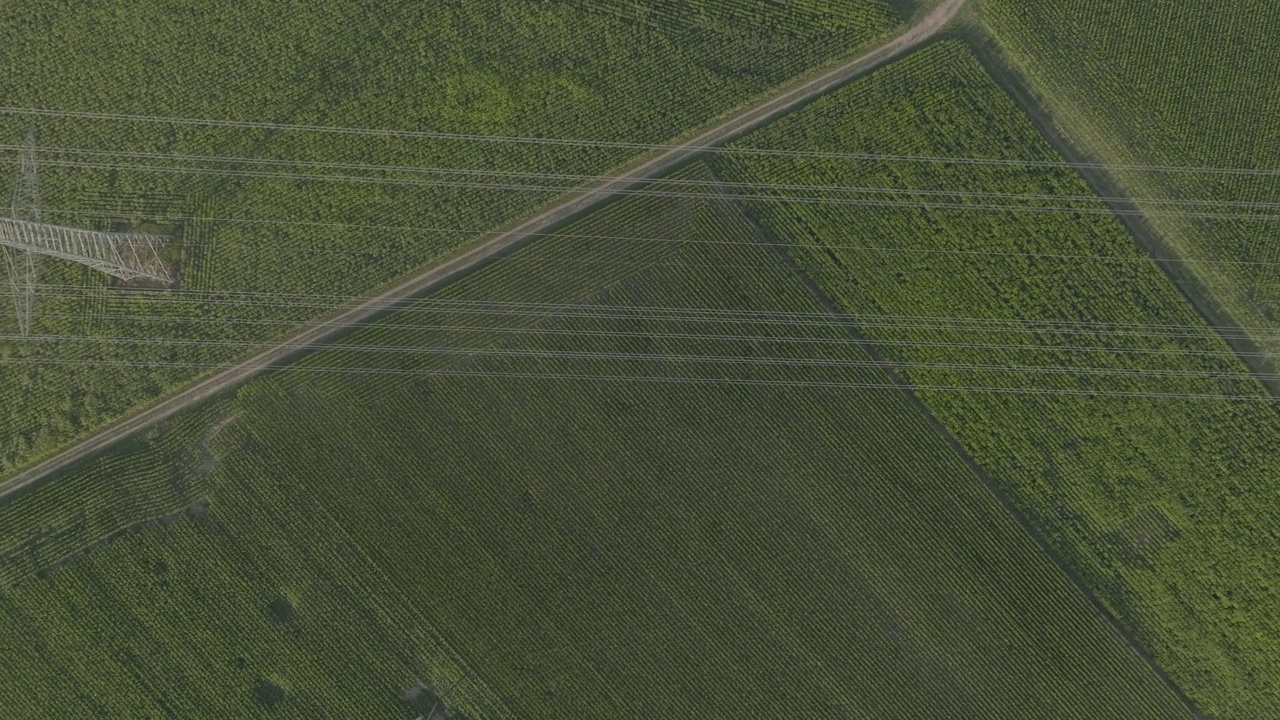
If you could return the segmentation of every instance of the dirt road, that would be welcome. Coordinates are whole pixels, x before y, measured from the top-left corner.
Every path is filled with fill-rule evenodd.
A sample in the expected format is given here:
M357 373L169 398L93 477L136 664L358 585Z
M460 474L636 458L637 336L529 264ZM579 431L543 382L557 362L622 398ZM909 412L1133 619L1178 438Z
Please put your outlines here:
M618 193L660 176L708 148L720 145L764 124L923 43L947 25L964 5L965 0L945 0L904 32L870 52L805 81L792 84L709 129L603 181L583 188L578 194L457 255L336 316L312 324L291 337L144 410L134 414L32 466L0 483L0 500L106 448L121 439L164 420L183 409L240 384L313 345L329 340L386 309L394 301L418 296L586 212Z

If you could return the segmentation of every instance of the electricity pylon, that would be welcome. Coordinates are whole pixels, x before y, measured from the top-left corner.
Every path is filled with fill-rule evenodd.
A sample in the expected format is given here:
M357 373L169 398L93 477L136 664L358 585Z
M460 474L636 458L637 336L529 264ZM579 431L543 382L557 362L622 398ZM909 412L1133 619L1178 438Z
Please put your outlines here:
M15 187L10 218L0 217L0 247L3 251L14 296L21 336L26 337L30 332L32 309L36 288L37 256L45 255L80 263L125 280L145 278L167 283L172 279L159 257L159 250L170 239L166 236L135 233L109 233L58 226L41 222L40 195L35 153L36 143L35 132L30 131L20 157L20 173Z
M28 336L37 275L34 253L4 244L3 251L14 297L20 332L23 337ZM20 153L20 172L14 189L12 201L12 215L16 219L34 222L40 222L39 185L35 162L35 130L28 130L26 145Z

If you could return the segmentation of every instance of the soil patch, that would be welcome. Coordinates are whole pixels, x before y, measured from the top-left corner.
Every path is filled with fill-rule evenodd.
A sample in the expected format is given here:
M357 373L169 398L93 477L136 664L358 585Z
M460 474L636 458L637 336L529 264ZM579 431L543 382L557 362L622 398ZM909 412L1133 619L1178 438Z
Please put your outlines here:
M295 608L292 602L286 597L282 595L275 598L268 604L268 610L273 621L278 624L287 624L293 621L296 614Z
M270 680L263 678L259 678L254 684L252 690L255 700L264 707L270 709L282 703L286 699L287 694L284 688L278 684Z

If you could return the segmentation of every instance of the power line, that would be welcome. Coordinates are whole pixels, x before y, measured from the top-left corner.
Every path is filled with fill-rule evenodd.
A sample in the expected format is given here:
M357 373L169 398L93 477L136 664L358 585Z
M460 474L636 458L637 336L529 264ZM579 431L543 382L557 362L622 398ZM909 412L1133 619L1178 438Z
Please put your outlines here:
M597 188L597 191L613 196L756 201L762 202L857 207L971 211L1016 212L1106 216L1173 217L1206 220L1227 220L1261 222L1280 220L1280 214L1220 213L1107 208L942 202L877 200L858 198L843 198L712 192L680 192L651 189L647 187L619 187ZM172 167L47 160L47 166L88 169L132 171L305 181L331 181L361 184L503 191L530 191L546 193L569 193L583 188L576 185L537 185L518 183L481 182L400 178L189 167Z
M1112 397L1201 401L1241 401L1274 404L1278 400L1266 394L1252 395L1079 389L917 384L905 385L891 382L877 383L773 379L686 377L577 373L548 373L370 367L321 366L301 364L267 364L262 369L307 373L343 373L369 375L467 377L649 383L720 386L748 386L819 389L868 389L957 392L1070 397ZM165 367L214 370L235 366L231 364L192 363L165 361L65 361L55 358L24 360L4 360L2 364L143 367Z
M826 314L679 308L646 308L657 313L637 314L635 308L585 308L579 305L510 303L487 301L445 301L446 308L419 308L444 312L464 310L474 314L532 315L537 319L566 319L566 308L574 310L568 317L636 320L742 322L746 313L763 322L782 323L787 327L815 325L814 319L831 320ZM1134 368L1103 368L1092 366L991 366L972 364L895 361L876 362L862 361L851 365L984 372L1009 372L1146 377L1254 380L1269 377L1229 371ZM618 353L588 353L568 351L516 351L496 351L498 354L533 355L581 359L643 360L673 362L784 364L799 366L848 366L850 362L817 358L766 358ZM552 331L484 326L465 326L466 330L501 334L526 333L606 337L638 337L654 340L673 337L726 340L723 334L680 334L640 332ZM216 340L177 341L169 338L99 338L58 337L42 339L47 342L63 342L181 346L254 347L256 342ZM994 345L987 343L875 342L871 344L965 347L975 349L1009 349L1051 352L1060 351L1109 352L1111 348ZM495 351L473 348L331 345L324 348L371 352L490 354ZM1133 324L1063 321L1050 321L1051 325L1073 328L1088 327L1162 329L1166 326L1145 326ZM779 343L810 342L816 339L787 336L730 336L736 339ZM1125 347L1125 354L1212 355L1202 351L1154 351ZM950 329L991 332L992 319L978 318L977 327ZM995 330L1026 331L1025 327L1009 327L1011 321L995 320ZM416 325L397 326L422 331L460 328ZM910 317L906 329L920 329L919 317ZM1233 353L1225 352L1213 355L1230 359ZM1012 321L1014 326L1026 326L1026 322ZM503 306L495 312L493 305Z
M1154 257L1147 255L1122 256L1003 251L961 250L933 248L910 248L879 246L858 246L812 243L796 243L756 241L711 240L671 237L628 236L564 232L528 232L529 237L543 237L720 246L735 246L913 254L932 254L989 257L1016 257L1148 264L1167 263L1260 267L1280 266L1280 262ZM492 233L494 229L464 229L423 226L349 223L261 218L247 218L200 215L167 215L149 216L148 220L159 223L188 221L195 222L328 228L361 231L456 234L478 236ZM49 211L77 216L111 219L129 210L116 208L110 211L97 211L64 206ZM314 243L287 243L271 242L272 248L313 249L329 252L352 252L349 248L323 248ZM239 243L223 239L215 243L211 241L173 241L172 246L197 247Z
M601 305L493 300L465 300L430 298L400 299L374 303L381 310L400 314L435 313L499 316L526 316L561 319L572 318L642 321L756 324L778 324L794 327L842 327L848 325L893 329L992 332L1091 334L1159 338L1218 338L1224 335L1241 338L1270 338L1272 334L1280 335L1280 328L1199 324L1110 322L1106 321L976 317L871 313L846 313L836 316L829 313L665 306ZM193 303L235 306L280 307L304 309L343 310L366 302L361 296L230 291L158 290L137 289L129 293L146 297L149 304L180 305L191 295ZM49 289L79 289L74 286L40 286ZM215 322L226 318L206 318Z
M1112 202L1147 205L1180 205L1280 209L1280 202L1242 201L1195 198L1191 199L1085 195L1039 194L973 191L947 189L924 189L755 182L666 177L645 181L649 185L663 185L740 188L774 190L818 190L831 192L921 196L964 197L1023 200L1054 200L1080 202ZM218 156L130 151L116 151L69 147L41 146L41 153L53 152L96 156L183 162L222 163L415 174L423 175L470 176L572 181L577 183L600 182L610 179L608 175L577 174L448 167L412 166L236 156ZM0 144L0 150L17 150L23 146Z
M34 117L45 117L260 130L321 133L382 138L418 139L508 144L568 146L592 148L661 151L685 146L625 141L512 136L369 128L161 116L0 106L0 114ZM803 157L881 162L910 162L940 164L1001 165L1019 167L1065 167L1077 169L1125 170L1169 173L1270 176L1280 176L1280 169L1264 168L1090 163L1044 160L929 156L793 150L714 146L691 146L695 151L737 155Z
M728 342L793 345L829 345L837 347L865 345L914 348L1114 354L1122 356L1132 355L1218 358L1233 361L1240 357L1274 358L1276 354L1267 352L1241 352L1178 348L1154 348L1041 344L1034 345L1022 344L913 340L894 338L862 338L779 335L747 335L735 334L552 328L537 326L514 326L396 323L383 320L356 324L356 328L377 328L381 330L447 331L489 333L503 335L535 335L601 338L638 338L654 340L693 340L701 342ZM299 321L255 318L221 318L195 318L225 324L295 327ZM95 314L92 320L159 321L172 320L185 321L189 319L171 316ZM44 317L86 320L91 319L81 314L50 314Z
M712 195L687 192L683 193L644 191L645 195L652 195L662 197L712 197L712 199L753 199L775 201L796 201L829 202L836 201L840 204L853 204L879 206L902 206L900 202L844 200L825 197L805 197L799 200L792 197L760 196L735 196L717 192ZM281 177L297 179L350 179L357 182L387 182L389 178L348 178L341 176L334 176L310 174L267 173L233 172L229 170L220 170L196 168L171 168L137 167L137 169L156 170L160 172L205 172L225 174L240 174L252 177ZM1072 211L1077 214L1085 209L1065 208L1026 208L1022 206L930 204L925 201L907 205L919 208L1021 210L1062 211ZM785 188L792 191L802 187L806 190L857 191L868 191L868 188L847 188L812 186L772 186L766 183L743 183L747 186L758 188ZM501 186L497 183L480 186L502 190L526 190L531 187L540 190L557 191L576 190L571 187L539 187L522 184L515 186ZM1012 193L974 193L968 196L989 197L1014 197L1014 199L1060 199L1060 196L1019 196ZM993 329L988 327L970 328L958 328L952 327L950 331L1001 332L1028 332L1002 328ZM881 325L881 327L905 327L909 329L929 329L928 325L921 325L917 323L905 325ZM1189 217L1231 218L1231 215L1179 214ZM945 191L922 191L926 196L930 192L938 193L936 196L966 196L961 193L949 193ZM547 176L547 174L527 173L524 177L538 178L547 177L561 179L565 176ZM1273 219L1267 215L1239 215L1240 218L1259 219ZM72 167L89 167L104 168L112 165L77 164ZM900 192L893 188L870 188L870 191ZM1098 201L1097 197L1078 196L1076 200ZM974 369L980 366L952 366L952 369ZM1155 333L1147 333L1157 337L1186 337ZM1114 210L1101 210L1099 214L1117 214ZM1241 206L1269 206L1266 204L1237 204ZM465 183L460 187L476 187L477 183ZM457 187L459 183L434 183ZM1111 369L1096 369L1102 372L1113 373ZM1216 374L1212 377L1231 377L1231 375ZM293 302L284 306L303 307ZM685 322L690 322L691 318L676 318ZM1067 332L1058 327L1051 332ZM114 167L129 168L129 165L114 165ZM1038 370L1028 370L1024 368L1022 372L1038 372ZM1134 370L1134 373L1143 373L1145 370ZM1243 374L1242 377L1252 378L1252 375ZM1044 332L1042 328L1032 332ZM745 320L737 319L740 324ZM900 191L907 194L912 191ZM700 320L700 322L709 322L709 320ZM721 320L712 320L712 322L721 322ZM619 359L616 355L611 359ZM992 368L982 368L987 371ZM1166 373L1163 377L1170 377ZM1117 331L1107 331L1113 333Z
M471 307L446 303L402 306L387 303L379 309L403 314L440 313L497 317L528 317L563 320L570 318L602 320L709 323L728 323L752 325L783 325L787 327L841 327L850 323L864 327L985 332L997 332L1093 334L1151 337L1216 337L1211 331L1202 334L1166 332L1180 328L1191 330L1213 330L1207 326L1190 326L1096 323L1072 323L1065 321L1001 321L978 318L953 318L881 314L871 315L852 314L839 317L817 315L807 318L751 311L731 315L701 314L694 312L682 315L672 313L636 311L641 309L622 306L592 306L580 305L547 306L495 303L491 306ZM337 311L352 307L342 303L309 303L294 301L272 301L273 295L264 293L221 299L191 300L203 306L263 307ZM152 304L185 305L184 299L160 295L151 300ZM209 320L220 321L226 318L210 316ZM78 297L63 293L57 297Z
M571 266L585 267L634 268L692 270L704 269L715 270L747 270L764 271L782 275L792 275L794 272L779 264L752 264L713 262L694 262L675 257L657 259L635 260L616 260L596 258L571 258L559 259L555 264L560 267ZM513 265L526 264L537 266L544 263L544 259L527 256L515 255L492 259L493 264ZM1021 271L1017 277L1026 278L1042 275L1060 277L1064 274L1050 267ZM911 271L913 276L919 276L943 273L954 273L949 269L918 268ZM83 295L86 286L63 285L77 296ZM145 288L139 287L119 290L123 294L136 294ZM1089 277L1089 274L1077 273L1080 277ZM175 289L175 293L183 292Z
M1280 380L1280 375L1218 370L1199 370L1050 365L954 363L899 360L694 354L481 347L437 345L401 345L342 343L325 343L304 345L284 343L281 347L389 355L470 356L487 356L566 360L679 363L711 365L780 366L791 369L806 368L883 368L932 371L937 370L964 372L1045 374L1083 377L1088 376L1206 380ZM252 341L127 337L37 336L32 340L56 345L63 344L158 345L168 347L203 347L245 349L261 347L264 343ZM0 335L0 341L19 337ZM44 358L24 357L24 361Z

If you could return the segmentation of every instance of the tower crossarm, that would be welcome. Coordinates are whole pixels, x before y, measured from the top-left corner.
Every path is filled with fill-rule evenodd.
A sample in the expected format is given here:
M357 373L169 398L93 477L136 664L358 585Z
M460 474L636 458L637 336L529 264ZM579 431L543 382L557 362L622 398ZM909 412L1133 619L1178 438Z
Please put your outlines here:
M0 218L0 245L22 251L64 259L89 266L124 280L143 278L166 282L171 279L158 254L160 249L170 238L164 236L138 233L111 233L79 229L9 218Z

